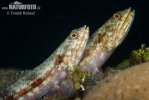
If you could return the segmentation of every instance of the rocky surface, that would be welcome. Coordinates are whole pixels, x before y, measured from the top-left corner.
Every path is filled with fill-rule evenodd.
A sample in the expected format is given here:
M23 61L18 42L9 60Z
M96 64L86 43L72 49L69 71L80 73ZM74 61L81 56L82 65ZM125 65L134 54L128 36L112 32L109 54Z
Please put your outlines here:
M85 96L84 100L149 100L149 94L148 96L149 90L149 62L147 63L146 63L134 66L124 70L118 72L106 77L106 78L100 81L94 88L94 89Z

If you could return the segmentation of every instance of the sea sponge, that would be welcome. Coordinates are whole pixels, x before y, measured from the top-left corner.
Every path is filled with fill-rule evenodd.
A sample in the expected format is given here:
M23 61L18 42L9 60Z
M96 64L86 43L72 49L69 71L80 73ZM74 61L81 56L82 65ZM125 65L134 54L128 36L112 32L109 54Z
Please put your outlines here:
M149 90L149 85L148 87L149 81L149 62L141 64L134 66L133 66L125 70L123 70L114 74L114 75L106 77L105 79L100 81L95 87L92 91L85 96L84 100L149 100L149 94L148 96Z

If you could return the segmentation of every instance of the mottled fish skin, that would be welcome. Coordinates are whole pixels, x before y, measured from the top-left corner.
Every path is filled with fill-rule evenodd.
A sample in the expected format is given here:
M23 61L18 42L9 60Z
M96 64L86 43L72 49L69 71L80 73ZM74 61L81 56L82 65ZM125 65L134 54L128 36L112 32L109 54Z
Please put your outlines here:
M132 12L131 8L129 8L122 11L119 11L113 14L113 16L104 24L96 31L95 32L89 41L87 45L84 53L82 59L78 65L77 69L80 71L84 71L89 73L89 74L93 75L98 72L98 70L107 60L113 52L121 43L127 35L128 32L130 28L134 18L135 13L134 9Z
M106 61L114 51L118 45L120 45L123 40L125 39L133 21L135 13L135 10L131 11L131 8L129 8L122 11L119 11L113 14L113 16L104 24L96 31L93 34L89 40L87 44L83 55L81 60L76 68L78 71L82 72L86 72L90 75L93 75L97 73L101 67ZM66 96L72 96L71 93L73 94L75 90L74 89L72 80L65 80L61 83L65 83L65 88L63 87L61 87L55 91L66 91L65 94L61 93L58 93L58 95Z
M70 34L65 40L52 55L41 64L34 69L33 70L32 72L26 75L10 86L6 88L6 91L3 91L3 100L12 100L16 99L23 100L33 100L37 99L43 95L48 91L54 87L56 87L59 82L65 78L66 78L67 71L72 70L73 70L74 66L76 66L79 62L81 58L87 43L89 35L89 29L87 26L83 26L83 27L76 29L72 30ZM29 80L27 80L31 77L34 77Z

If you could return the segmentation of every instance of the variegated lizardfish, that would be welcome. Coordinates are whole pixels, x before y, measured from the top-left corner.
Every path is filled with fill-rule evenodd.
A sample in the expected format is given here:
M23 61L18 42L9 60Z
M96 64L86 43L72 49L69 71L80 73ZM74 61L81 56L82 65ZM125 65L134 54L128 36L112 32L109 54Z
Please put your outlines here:
M131 26L134 19L135 11L130 8L126 9L122 11L119 11L113 14L113 16L104 24L96 31L90 39L87 45L83 56L81 61L78 65L77 68L78 70L87 72L90 74L94 74L99 71L98 70L106 61L117 47L120 45L127 35L128 32Z
M72 33L80 33L78 34L71 34L61 46L54 52L50 58L49 58L43 63L34 69L29 73L25 75L16 82L8 87L7 87L5 91L3 91L3 99L8 100L13 99L32 100L40 98L40 97L46 93L49 94L55 90L64 92L64 91L82 88L83 90L83 86L80 81L84 81L85 76L89 74L93 75L97 73L99 68L103 65L113 52L116 48L124 39L126 37L130 27L133 21L135 12L129 8L130 9L125 9L125 10L114 13L112 17L95 32L91 37L87 44L88 45L85 45L88 37L87 32L88 34L88 27L84 27L76 31L72 31ZM66 78L67 76L67 80L65 80ZM84 50L85 47L85 52Z

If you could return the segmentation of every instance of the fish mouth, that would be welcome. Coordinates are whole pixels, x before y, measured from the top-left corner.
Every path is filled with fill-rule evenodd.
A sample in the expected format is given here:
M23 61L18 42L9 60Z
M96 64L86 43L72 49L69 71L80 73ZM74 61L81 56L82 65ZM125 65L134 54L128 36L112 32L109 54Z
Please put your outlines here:
M124 10L124 13L126 13L126 17L120 29L120 31L119 29L121 36L120 34L121 37L119 43L120 45L123 40L124 38L125 40L126 35L127 37L128 31L129 31L134 19L135 14L135 10L133 10L130 6L128 9Z
M89 37L89 27L85 25L81 28L83 29L83 33L84 33L82 37L81 36L81 40L85 39L84 45L85 43L86 45L86 41L88 41Z

